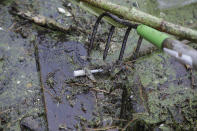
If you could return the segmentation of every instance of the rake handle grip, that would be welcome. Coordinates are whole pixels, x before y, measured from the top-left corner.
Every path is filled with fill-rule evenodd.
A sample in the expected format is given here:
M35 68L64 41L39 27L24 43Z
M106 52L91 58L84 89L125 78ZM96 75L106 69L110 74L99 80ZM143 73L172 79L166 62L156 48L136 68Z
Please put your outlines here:
M192 65L190 65L196 69L197 69L197 50L187 45L186 45L179 41L164 33L152 28L145 25L138 25L137 30L138 35L142 36L145 39L151 43L156 46L160 49L166 48L177 52L178 54L183 55L181 54L191 57Z
M164 40L168 38L170 38L170 36L168 36L168 35L157 30L148 26L144 25L140 24L142 25L138 25L137 30L138 35L142 36L142 37L154 45L161 49L163 48L162 45Z

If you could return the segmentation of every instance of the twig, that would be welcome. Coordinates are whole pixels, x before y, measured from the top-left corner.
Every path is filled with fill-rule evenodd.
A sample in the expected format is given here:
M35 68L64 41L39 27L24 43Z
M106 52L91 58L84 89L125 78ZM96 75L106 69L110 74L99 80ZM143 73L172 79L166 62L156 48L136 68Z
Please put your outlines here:
M97 92L101 92L109 94L109 92L105 90L102 90L94 88L90 88L90 90L97 91Z
M105 131L111 129L121 129L119 127L115 126L106 126L108 127L98 128L87 128L86 127L87 131Z
M47 27L54 30L58 30L61 31L66 32L70 31L72 27L65 27L59 23L54 20L50 18L45 17L41 15L37 15L32 13L33 12L26 11L28 12L17 11L16 12L12 12L12 13L21 17L28 20L33 22L39 25Z
M129 125L135 121L136 119L137 118L133 119L127 123L127 125L120 131L125 131L129 126Z
M13 29L16 24L16 22L14 22L8 29L9 31Z
M8 110L1 111L0 114L1 115L13 109L6 109Z
M126 121L124 122L128 121L128 120L116 118L113 118L114 121Z
M195 81L193 74L193 70L190 68L189 68L191 80L191 85L194 90L196 86Z
M73 26L66 27L57 22L53 19L49 18L46 17L41 15L37 15L31 12L27 11L28 12L18 11L17 9L13 9L12 14L16 15L24 19L26 19L32 22L34 22L34 23L44 27L50 28L50 29L59 31L64 32L68 32L72 30L76 30L83 33L87 34L91 33L79 27Z
M111 93L105 90L98 89L94 88L91 88L89 89L97 92L102 92L108 94L114 95L117 96L117 94L115 93Z

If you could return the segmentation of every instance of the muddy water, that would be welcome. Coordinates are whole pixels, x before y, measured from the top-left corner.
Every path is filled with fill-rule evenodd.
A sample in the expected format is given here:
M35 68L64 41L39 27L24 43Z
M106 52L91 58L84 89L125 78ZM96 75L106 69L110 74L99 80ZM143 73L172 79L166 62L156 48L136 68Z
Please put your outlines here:
M82 92L74 96L76 98L68 98L73 97L72 93L68 91L68 88L72 88L65 85L65 81L73 77L73 68L74 70L73 64L78 64L81 68L87 65L87 61L83 60L82 57L87 55L86 51L83 44L78 42L71 41L67 42L50 42L53 41L49 39L41 40L37 41L40 43L37 45L38 51L38 58L40 69L41 76L41 80L43 88L45 100L45 105L48 124L48 129L51 131L62 129L67 130L74 130L77 128L83 128L79 124L81 120L80 119L81 117L88 120L92 118L92 114L94 110L95 101L95 97L93 92ZM69 58L72 58L73 62L69 61ZM47 37L42 36L43 39ZM82 110L84 107L85 111ZM78 88L83 88L82 86ZM73 102L72 104L68 102Z

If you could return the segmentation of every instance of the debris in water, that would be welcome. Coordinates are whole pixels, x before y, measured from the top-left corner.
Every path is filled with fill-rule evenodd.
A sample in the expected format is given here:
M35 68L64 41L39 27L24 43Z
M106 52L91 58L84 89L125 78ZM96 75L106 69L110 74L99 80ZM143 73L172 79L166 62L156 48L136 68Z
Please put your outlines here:
M1 27L0 26L0 30L4 31L5 30Z
M66 12L64 9L59 7L58 10L59 12L65 14Z
M73 72L73 75L76 77L81 76L85 76L86 75L85 70L77 70ZM93 73L98 73L103 71L103 69L93 69L95 70L90 70L92 74Z
M28 11L26 12L20 11L16 9L14 10L13 8L12 12L14 15L18 15L18 16L33 22L39 25L49 28L53 30L57 30L59 31L66 32L71 30L71 27L66 27L57 22L53 19L40 15L37 15L33 13Z
M63 14L64 14L68 17L72 16L72 14L64 9L60 7L59 6L58 11Z
M22 81L17 81L17 84L20 84L21 82Z

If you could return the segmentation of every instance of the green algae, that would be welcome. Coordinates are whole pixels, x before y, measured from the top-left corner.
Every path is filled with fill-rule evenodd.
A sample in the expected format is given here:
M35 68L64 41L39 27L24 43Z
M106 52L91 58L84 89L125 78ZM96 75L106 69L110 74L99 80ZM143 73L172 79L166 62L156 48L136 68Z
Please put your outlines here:
M143 118L148 124L158 123L161 121L166 121L167 124L169 124L173 125L175 120L176 122L184 124L180 125L183 129L183 125L185 125L183 118L176 118L180 115L182 117L184 113L177 116L175 115L175 116L171 118L168 108L171 109L172 107L171 113L176 114L177 109L173 109L175 105L179 105L182 106L181 104L188 99L192 99L195 98L195 94L196 90L191 88L190 84L186 82L189 81L189 74L177 77L177 71L173 67L171 64L169 56L159 53L154 53L153 55L149 56L149 59L145 58L139 59L136 63L136 69L135 67L136 74L134 72L134 78L137 74L138 75L141 82L145 89L147 90L146 93L148 96L147 102L148 106L148 111L150 112L146 112L150 115L145 114L140 116L140 118ZM191 125L187 124L184 128L189 129L190 127L195 128L193 121ZM182 84L178 84L174 81L178 81L176 80L180 80L184 82ZM190 109L190 111L194 112L194 109ZM151 89L151 92L147 91ZM190 105L186 105L187 108ZM160 57L163 56L162 58Z

